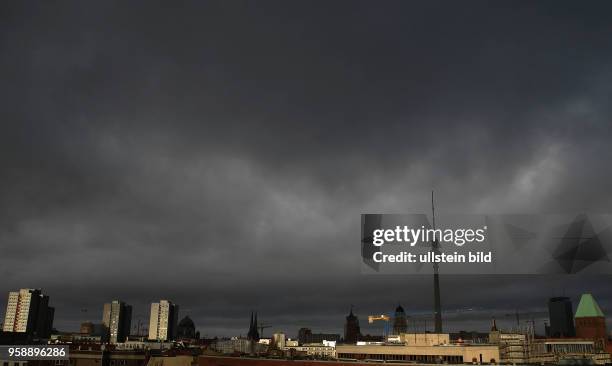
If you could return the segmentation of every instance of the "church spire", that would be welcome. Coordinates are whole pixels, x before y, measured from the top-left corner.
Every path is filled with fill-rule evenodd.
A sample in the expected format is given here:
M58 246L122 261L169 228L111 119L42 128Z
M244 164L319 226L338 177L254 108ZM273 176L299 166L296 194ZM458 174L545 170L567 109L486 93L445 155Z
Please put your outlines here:
M251 312L251 320L248 335L247 333L247 338L250 340L259 341L260 337L259 336L257 320L257 313L255 312Z

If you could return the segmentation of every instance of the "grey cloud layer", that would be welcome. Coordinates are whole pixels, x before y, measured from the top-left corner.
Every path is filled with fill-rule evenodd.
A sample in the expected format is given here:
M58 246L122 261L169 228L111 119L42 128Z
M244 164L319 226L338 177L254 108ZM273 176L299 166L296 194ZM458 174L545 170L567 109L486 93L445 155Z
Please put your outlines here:
M274 326L292 331L303 324L327 331L340 330L348 304L355 304L360 313L391 311L399 300L410 312L425 313L432 307L428 278L365 278L359 275L359 214L363 212L428 212L429 190L436 188L439 209L451 212L610 212L611 113L609 103L612 59L610 10L607 2L585 4L541 1L528 4L465 1L461 3L284 2L207 2L167 4L105 2L95 3L4 3L0 18L0 95L3 107L0 170L0 294L19 287L44 287L56 305L58 327L76 329L80 320L99 320L102 302L121 297L135 304L137 316L146 318L147 301L171 297L196 319L204 334L235 334L243 331L250 309L257 308ZM476 316L451 317L455 328L483 327L491 314L519 307L541 311L547 296L565 291L573 297L588 289L612 309L607 279L553 278L507 278L499 279L443 278L443 301L447 310L482 306ZM476 299L464 294L468 285L480 290Z

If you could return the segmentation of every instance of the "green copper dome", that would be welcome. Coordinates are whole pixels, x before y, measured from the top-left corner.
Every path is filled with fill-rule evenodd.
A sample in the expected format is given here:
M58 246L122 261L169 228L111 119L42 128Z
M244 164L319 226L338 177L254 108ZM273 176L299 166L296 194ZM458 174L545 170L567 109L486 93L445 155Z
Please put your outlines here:
M575 318L590 317L604 317L604 314L599 306L591 294L583 294L581 298L578 306L576 311Z

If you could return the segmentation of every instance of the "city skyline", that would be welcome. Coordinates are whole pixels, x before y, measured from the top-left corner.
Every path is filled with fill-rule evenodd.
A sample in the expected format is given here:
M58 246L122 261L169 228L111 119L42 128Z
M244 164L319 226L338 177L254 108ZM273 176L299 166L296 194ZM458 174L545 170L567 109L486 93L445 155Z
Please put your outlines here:
M105 337L112 343L124 341L127 335L138 336L144 336L150 340L171 339L175 338L179 319L189 318L189 315L178 317L178 305L168 300L162 300L149 304L148 322L136 324L132 319L133 307L120 300L102 304L101 321L94 319L80 320L77 329L56 329L61 332L75 332L82 327L84 323L92 323L92 326L103 325L107 328ZM571 297L555 297L547 298L548 304L546 311L526 311L522 309L507 310L498 309L496 313L487 312L490 316L488 324L481 328L449 327L451 332L465 331L470 332L486 332L490 327L491 321L495 322L500 330L510 331L518 329L524 329L533 323L536 333L543 335L549 334L554 335L559 324L564 315L560 315L557 309L550 304L565 299L570 302L570 308L580 305L573 300L580 299L581 304L586 293L582 293L575 299ZM314 329L315 333L327 333L320 330L328 330L327 334L341 334L346 333L346 321L339 327L332 326L328 323L321 328L299 322L285 324L285 327L266 324L266 328L272 328L271 332L282 332L290 335L295 328L295 339L299 336L298 330L303 328ZM361 335L378 336L393 329L398 309L404 309L400 303L395 311L387 313L391 321L386 328L379 325L368 324L366 314L354 313L359 323L356 332ZM427 313L407 313L406 326L408 332L434 332L434 319L433 312ZM482 313L484 309L464 308L443 312L443 321L449 319L451 324L459 318L465 317L469 318L474 313ZM213 329L197 323L195 330L204 331L203 337L230 337L241 336L246 338L249 328L243 325L237 328L238 333L214 334L205 331ZM163 335L158 337L155 332L151 333L150 325L156 317L158 322L162 312L165 326ZM22 289L9 293L6 310L13 299L12 294L26 291L40 294L41 289ZM605 306L602 311L606 317L606 321L611 318ZM348 314L352 314L355 307L351 304ZM255 320L258 324L268 323L267 319L263 321ZM165 312L161 310L160 304L165 304ZM569 314L573 320L574 312L569 310ZM253 322L253 312L251 312L251 325ZM49 302L49 296L45 295L46 301ZM239 322L242 318L234 318ZM577 313L580 309L575 308ZM135 319L141 320L140 316ZM330 323L335 323L337 319Z
M489 331L447 333L414 329L412 333L407 327L405 311L399 303L393 317L378 314L368 316L368 323L383 321L385 326L381 334L366 334L360 330L359 320L352 304L345 320L344 335L312 332L310 328L300 328L296 339L287 338L286 331L277 331L267 338L263 337L263 330L272 326L259 322L257 311L251 311L247 336L201 339L192 320L187 315L178 323L178 305L166 300L151 304L149 336L129 336L132 307L117 299L104 305L102 332L96 331L97 325L90 322L83 323L79 332L48 332L53 321L53 308L48 308L49 298L39 289L21 289L9 293L6 318L11 329L0 333L3 342L29 342L30 346L18 346L19 352L27 352L25 357L34 357L34 347L56 348L57 354L51 352L51 357L59 357L61 347L71 363L76 363L84 350L90 359L98 356L113 360L138 357L186 357L185 365L193 365L196 358L200 364L229 362L239 365L256 358L258 362L306 359L331 362L352 362L364 364L373 360L386 361L420 361L426 363L442 363L465 364L471 360L472 364L494 364L527 363L556 364L563 360L581 360L590 359L592 364L609 364L612 349L604 312L591 293L582 294L574 314L570 297L552 297L548 302L550 324L546 326L544 336L537 333L534 319L527 320L527 327L521 327L516 313L518 328L506 330L498 327L496 317L492 317ZM441 327L440 317L433 316L437 330ZM77 353L68 355L67 348Z

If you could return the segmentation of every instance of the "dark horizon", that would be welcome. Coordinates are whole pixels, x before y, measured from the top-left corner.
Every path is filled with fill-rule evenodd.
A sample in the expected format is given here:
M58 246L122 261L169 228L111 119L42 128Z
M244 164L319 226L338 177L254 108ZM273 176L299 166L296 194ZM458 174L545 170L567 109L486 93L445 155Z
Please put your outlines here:
M544 324L549 323L547 302L551 297L566 296L571 299L574 313L583 292L576 295L569 293L578 290L572 286L572 290L560 289L548 295L540 295L540 305L532 306L526 305L538 298L518 300L501 307L470 306L470 301L465 305L452 308L443 307L443 322L444 332L474 331L479 332L488 332L495 317L498 328L506 330L517 328L516 313L519 313L520 327L525 327L528 322L534 320L537 334L544 334ZM344 312L338 309L336 313L324 316L318 315L324 311L317 309L312 317L303 309L300 317L291 318L293 314L271 315L264 309L258 309L260 323L272 324L272 328L267 328L264 333L267 337L273 332L284 332L291 337L295 337L299 328L303 327L310 328L316 333L339 333L342 337L345 318L350 308L349 304ZM409 303L399 302L386 307L377 305L377 301L368 301L366 307L355 303L353 312L358 316L363 334L378 335L382 332L383 326L379 324L367 324L367 316L371 314L385 314L392 315L396 306L400 304L406 309L409 330L433 332L434 325L433 308L433 290L431 290L431 306L417 309L411 308ZM202 337L220 337L245 336L248 329L248 320L251 309L245 314L238 314L234 317L222 318L196 316L206 311L196 311L200 307L191 303L182 304L173 299L168 298L180 306L179 320L187 315L194 320L196 327L201 333ZM53 327L61 331L78 331L80 324L87 321L100 324L102 316L102 304L94 308L83 307L77 310L76 314L68 314L55 304L63 304L43 288L43 292L51 297L50 306L55 307L55 312L70 317L73 321L63 322L63 328L55 322ZM132 301L123 298L114 298L107 301L116 300L124 301L133 307L132 323L131 328L136 328L138 321L144 326L148 325L150 303L160 299L152 299L148 302ZM604 298L598 295L605 294L605 288L593 293L605 314L607 320L612 319L608 311L610 301L600 301ZM534 277L542 276L499 276L492 276L494 281L503 280L532 282ZM586 278L601 280L611 276L576 276L575 285L580 286ZM458 275L460 283L473 276L472 280L482 280L481 276ZM412 276L403 277L419 277L419 281L431 281L431 276ZM442 280L442 294L444 295L445 276L441 276ZM487 299L479 299L480 304L487 305ZM546 277L566 277L564 276L543 276ZM516 290L520 291L521 283ZM377 278L387 276L371 276ZM81 302L86 305L91 302Z

